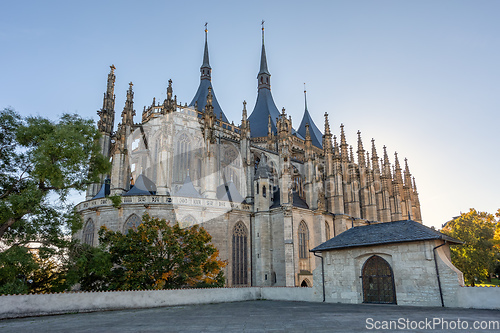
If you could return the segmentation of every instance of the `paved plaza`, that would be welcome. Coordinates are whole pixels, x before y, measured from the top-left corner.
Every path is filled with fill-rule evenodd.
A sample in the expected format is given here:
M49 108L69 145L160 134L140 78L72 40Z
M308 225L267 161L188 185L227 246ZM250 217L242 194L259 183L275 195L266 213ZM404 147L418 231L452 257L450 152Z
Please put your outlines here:
M14 332L18 333L39 332L202 332L372 332L393 321L393 325L400 324L399 328L379 331L418 332L500 332L500 329L473 329L474 322L484 325L490 321L500 321L500 311L442 308L430 308L384 305L369 305L365 304L355 305L299 302L271 301L262 301L240 302L181 306L157 308L59 315L16 319L0 320L0 333ZM431 322L442 321L429 331ZM423 328L427 323L427 329L419 329L414 326L419 325ZM468 329L463 329L467 325Z

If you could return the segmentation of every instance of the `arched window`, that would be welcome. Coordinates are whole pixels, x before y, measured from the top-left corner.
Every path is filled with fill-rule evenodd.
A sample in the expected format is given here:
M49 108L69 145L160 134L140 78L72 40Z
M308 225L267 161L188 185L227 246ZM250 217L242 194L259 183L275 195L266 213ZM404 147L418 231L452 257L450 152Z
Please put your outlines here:
M248 285L248 263L247 244L248 234L247 229L242 222L238 222L235 226L233 230L232 241L232 279L233 285Z
M302 259L306 259L309 257L308 254L308 244L309 236L308 229L306 224L303 220L299 225L298 231L299 245L299 258Z
M183 134L177 139L175 158L174 162L175 164L174 181L183 182L187 176L191 161L191 145L189 137L185 134Z
M368 303L381 303L396 304L396 299L394 279L393 273L390 265L386 260L379 256L373 255L364 263L362 271L363 297L363 302Z
M142 222L141 218L137 215L136 214L132 214L126 221L124 225L123 231L126 235L127 234L129 229L137 230L137 228Z
M265 184L262 188L262 193L263 197L266 197L266 188Z
M325 221L325 232L326 240L329 240L331 238L330 234L330 230L328 222Z
M83 235L82 239L84 244L87 244L93 246L94 240L95 226L92 220L93 219L88 219L83 230Z

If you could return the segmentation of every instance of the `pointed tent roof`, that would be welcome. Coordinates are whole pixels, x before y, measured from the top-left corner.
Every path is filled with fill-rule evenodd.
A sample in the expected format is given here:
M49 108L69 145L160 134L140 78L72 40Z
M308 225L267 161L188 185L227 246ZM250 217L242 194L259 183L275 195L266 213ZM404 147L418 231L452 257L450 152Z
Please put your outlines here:
M306 136L306 124L309 124L309 130L312 142L313 145L317 147L322 149L322 136L323 136L321 132L315 124L309 113L307 107L307 103L306 105L303 117L299 127L297 131L301 136L305 138Z
M110 180L111 179L107 178L102 186L100 190L92 199L104 198L110 194Z
M156 194L156 185L148 178L142 174L140 174L135 182L134 186L126 193L122 195L124 196L141 195L152 195Z
M461 244L462 242L419 223L418 222L406 220L407 221L399 221L375 224L364 226L360 226L349 229L311 250L311 252L333 250L347 248L369 246L386 244L440 239L453 244Z
M218 118L222 118L223 121L228 122L228 120L221 108L216 97L211 81L210 76L211 75L205 76L202 75L198 89L194 97L189 106L193 107L197 105L199 111L204 112L205 107L207 100L208 90L209 86L212 90L212 99L213 110L217 117ZM205 43L203 61L202 65L200 69L208 68L210 70L208 46L207 37L207 30L205 30Z
M219 200L228 201L237 203L241 203L245 201L245 200L241 195L237 189L233 181L229 181L228 183L224 184L221 185L217 187L216 195L218 199Z
M175 194L175 196L184 197L198 198L202 198L202 197L199 192L195 189L191 179L190 178L189 174L188 174L184 181L183 185L181 187Z
M276 120L279 116L279 112L276 106L274 101L270 90L266 88L261 88L258 92L257 100L253 111L248 120L250 123L251 133L251 137L264 137L268 135L268 119L271 115L271 121L272 133L277 134Z

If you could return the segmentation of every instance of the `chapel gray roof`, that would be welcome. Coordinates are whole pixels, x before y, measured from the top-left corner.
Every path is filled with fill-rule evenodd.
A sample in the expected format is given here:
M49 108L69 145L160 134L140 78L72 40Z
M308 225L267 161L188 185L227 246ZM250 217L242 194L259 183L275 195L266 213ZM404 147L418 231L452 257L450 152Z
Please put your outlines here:
M347 248L369 246L386 244L430 240L444 240L450 243L460 244L462 242L417 222L408 220L404 221L399 221L374 224L363 226L354 227L334 237L311 250L311 252L317 252Z
M233 181L229 181L228 183L224 184L221 185L217 187L216 195L218 199L219 200L228 201L237 203L241 203L246 200L241 196L241 195L237 189Z
M188 174L184 181L184 183L174 195L180 197L203 198L202 197L199 192L195 189L191 179L190 178L189 174Z
M134 184L129 191L122 195L124 196L141 195L152 195L156 194L157 188L156 190L156 185L148 178L142 174L140 174Z
M323 136L321 132L315 124L309 113L306 105L303 117L297 132L304 138L306 137L306 124L309 124L309 131L312 142L313 145L317 147L322 149L322 136Z

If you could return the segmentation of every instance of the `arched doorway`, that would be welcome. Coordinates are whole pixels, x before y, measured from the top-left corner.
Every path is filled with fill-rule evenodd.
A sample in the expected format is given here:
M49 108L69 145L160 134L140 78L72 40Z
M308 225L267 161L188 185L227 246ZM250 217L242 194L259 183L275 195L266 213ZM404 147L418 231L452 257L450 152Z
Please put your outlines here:
M300 287L310 287L310 284L308 280L306 279L305 279L301 282Z
M373 255L364 263L362 271L363 301L365 303L373 303L396 304L396 297L393 272L388 262L381 257L376 255Z

